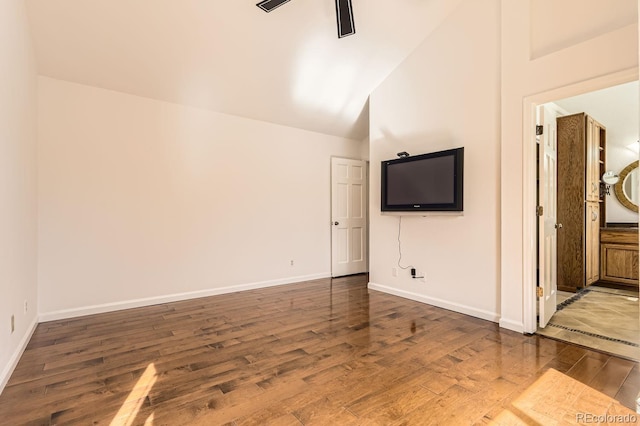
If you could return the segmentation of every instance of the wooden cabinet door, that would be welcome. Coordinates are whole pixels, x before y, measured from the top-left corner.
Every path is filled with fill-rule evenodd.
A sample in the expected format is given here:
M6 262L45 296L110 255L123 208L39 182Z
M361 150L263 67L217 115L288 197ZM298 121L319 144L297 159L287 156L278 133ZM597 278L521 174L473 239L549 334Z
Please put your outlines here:
M585 286L585 276L586 218L585 207L586 191L586 140L585 136L586 126L585 114L581 113L557 118L557 223L564 225L557 232L557 279L558 289L566 291L574 291Z
M590 225L592 229L592 239L590 240L591 244L590 255L592 266L592 277L589 284L597 282L600 277L600 206L600 202L594 202L592 207L593 211L592 218Z
M597 122L587 115L586 120L586 171L585 194L586 201L599 201L599 172L600 166L599 162L600 158L600 145L599 141L600 137L600 130Z
M625 244L603 243L601 247L601 280L626 284L638 285L638 245L635 241L633 244Z
M598 202L587 202L585 211L586 215L585 221L586 223L585 253L586 275L586 285L589 285L599 280L600 246L600 224L599 215L600 207Z

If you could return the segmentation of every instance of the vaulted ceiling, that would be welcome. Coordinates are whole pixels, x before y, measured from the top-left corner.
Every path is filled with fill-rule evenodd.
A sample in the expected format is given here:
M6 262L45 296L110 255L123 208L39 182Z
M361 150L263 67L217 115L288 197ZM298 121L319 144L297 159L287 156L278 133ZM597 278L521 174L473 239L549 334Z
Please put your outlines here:
M456 7L461 0L353 0L356 34L342 39L336 36L335 0L292 0L268 14L256 6L255 0L27 0L39 74L50 77L303 129L361 140L368 134L368 95Z

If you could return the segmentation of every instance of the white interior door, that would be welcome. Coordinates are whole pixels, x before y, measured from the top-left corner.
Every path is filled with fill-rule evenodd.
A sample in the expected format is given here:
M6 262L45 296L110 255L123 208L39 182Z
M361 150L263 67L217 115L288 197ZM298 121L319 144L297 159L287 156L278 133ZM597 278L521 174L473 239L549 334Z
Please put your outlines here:
M366 165L365 161L340 158L333 157L332 162L332 202L331 206L332 216L331 226L332 230L332 273L333 277L367 272L367 188Z
M539 299L539 327L544 328L556 311L557 301L557 234L560 224L556 225L557 221L557 128L556 121L557 113L546 105L539 108L540 123L544 126L539 145L539 174L540 178L539 191L539 200L543 213L538 217L539 223L539 285L542 289L542 295Z

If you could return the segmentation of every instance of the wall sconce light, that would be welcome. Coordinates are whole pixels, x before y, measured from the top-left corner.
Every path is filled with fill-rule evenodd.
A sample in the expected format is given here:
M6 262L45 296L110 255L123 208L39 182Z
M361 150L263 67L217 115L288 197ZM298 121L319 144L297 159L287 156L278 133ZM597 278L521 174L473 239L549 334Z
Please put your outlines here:
M606 171L602 176L602 182L601 184L602 192L607 195L610 195L610 189L611 185L615 185L619 180L619 175L616 174L612 171Z

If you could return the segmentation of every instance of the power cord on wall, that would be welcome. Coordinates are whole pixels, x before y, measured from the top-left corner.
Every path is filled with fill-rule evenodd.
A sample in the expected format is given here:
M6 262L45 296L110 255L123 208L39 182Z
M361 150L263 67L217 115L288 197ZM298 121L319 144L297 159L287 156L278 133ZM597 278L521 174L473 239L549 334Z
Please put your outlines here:
M398 238L397 236L398 244L398 248L399 256L397 264L398 264L398 267L404 270L411 268L413 268L414 267L410 265L406 267L401 266L402 255L401 242L401 234L402 216L399 216L398 229Z
M399 254L398 263L398 267L404 270L411 269L411 275L413 279L422 278L424 278L424 276L419 276L421 277L416 276L416 269L414 266L410 265L405 267L401 265L402 256L401 239L402 216L399 216L398 229L398 238L397 236L398 244L398 250Z

